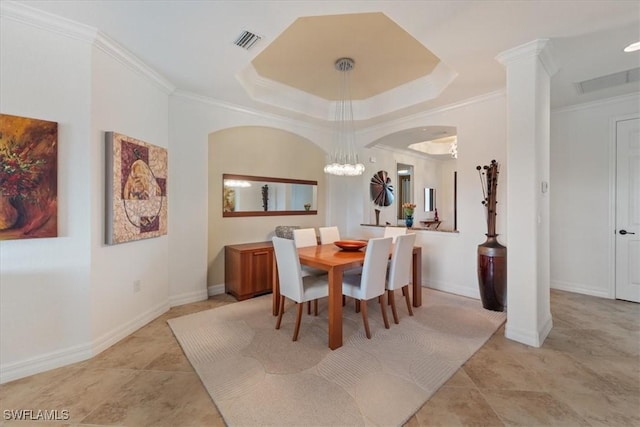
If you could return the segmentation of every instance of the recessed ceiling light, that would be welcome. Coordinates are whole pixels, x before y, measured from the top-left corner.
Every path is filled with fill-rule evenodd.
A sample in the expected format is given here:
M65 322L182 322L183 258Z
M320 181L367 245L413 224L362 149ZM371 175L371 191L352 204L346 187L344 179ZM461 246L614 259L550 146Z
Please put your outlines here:
M640 42L636 42L634 43L633 43L624 48L624 52L632 52L640 50Z

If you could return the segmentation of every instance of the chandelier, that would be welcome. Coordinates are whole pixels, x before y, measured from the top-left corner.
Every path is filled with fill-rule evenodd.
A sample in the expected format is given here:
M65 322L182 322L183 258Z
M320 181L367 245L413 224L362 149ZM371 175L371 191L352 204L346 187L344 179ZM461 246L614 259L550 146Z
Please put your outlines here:
M324 172L331 175L348 176L354 176L361 175L364 171L364 165L358 161L358 156L355 149L355 128L353 118L352 100L350 94L349 82L350 72L354 66L354 61L350 58L340 58L335 63L335 67L341 74L340 98L336 104L336 108L334 120L334 130L333 147L330 159L324 168Z
M452 142L450 147L449 152L452 158L457 159L458 155L457 139Z

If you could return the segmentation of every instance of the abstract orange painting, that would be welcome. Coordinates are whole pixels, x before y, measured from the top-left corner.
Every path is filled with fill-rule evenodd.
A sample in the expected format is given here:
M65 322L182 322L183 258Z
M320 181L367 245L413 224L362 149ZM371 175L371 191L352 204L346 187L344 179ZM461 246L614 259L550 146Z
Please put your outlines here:
M107 207L106 244L114 244L155 237L167 234L167 181L168 161L166 149L114 132L106 132L107 183L106 187Z
M53 237L57 237L57 136L58 124L54 122L4 114L0 114L0 240L23 239Z

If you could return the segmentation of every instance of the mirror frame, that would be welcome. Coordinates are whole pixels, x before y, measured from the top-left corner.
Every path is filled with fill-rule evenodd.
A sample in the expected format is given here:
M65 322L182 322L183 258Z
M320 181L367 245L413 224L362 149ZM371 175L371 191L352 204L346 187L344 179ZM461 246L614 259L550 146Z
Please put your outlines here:
M222 190L224 195L224 182L226 179L235 180L241 180L265 182L286 183L294 184L313 185L318 186L318 181L281 178L266 177L231 174L223 174L222 185ZM243 211L223 212L222 217L243 217L266 216L297 215L317 215L317 210L282 210L278 211Z

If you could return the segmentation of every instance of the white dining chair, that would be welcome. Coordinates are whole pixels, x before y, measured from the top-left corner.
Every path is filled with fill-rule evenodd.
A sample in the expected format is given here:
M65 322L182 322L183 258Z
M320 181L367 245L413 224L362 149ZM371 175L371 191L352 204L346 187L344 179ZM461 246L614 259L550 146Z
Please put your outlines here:
M394 244L397 236L406 234L407 228L403 227L398 227L388 226L384 228L384 233L383 237L392 237L393 241Z
M325 227L319 227L318 229L320 237L320 244L328 244L333 243L340 240L340 234L339 230L337 226L329 226Z
M304 229L297 229L293 230L293 239L296 248L315 246L318 244L317 239L314 228L306 228ZM303 265L301 267L303 276L312 275L320 275L328 273L323 270Z
M330 226L326 227L319 227L320 243L323 244L328 244L333 243L340 240L340 235L339 230L337 226ZM361 274L362 267L355 267L346 270L342 273L345 275Z
M392 309L393 318L397 325L399 322L395 301L395 289L401 289L405 298L408 311L410 316L414 316L413 315L409 293L409 286L412 276L411 268L413 248L417 235L413 234L397 235L390 263L388 278L386 283L387 297Z
M317 315L317 299L327 297L329 292L327 276L302 276L300 261L294 241L285 238L273 237L273 245L277 264L280 289L280 296L279 311L275 329L280 329L282 318L284 311L285 297L295 302L297 307L296 321L292 340L296 341L298 337L304 303L314 301L315 311L315 315Z
M295 247L297 248L313 246L317 246L318 242L316 234L314 228L306 228L302 229L293 229L293 239L295 243ZM301 265L302 277L311 276L323 275L327 273L326 271L304 265ZM312 312L310 302L308 308L308 313Z
M343 278L343 295L351 297L360 302L360 308L367 338L371 338L370 330L367 315L367 301L377 297L380 305L385 328L389 329L389 324L386 312L385 293L385 287L387 267L387 262L391 248L392 242L392 238L387 238L375 238L369 240L366 251L362 271L362 275L345 275Z
M293 230L293 237L295 244L296 248L312 246L316 246L318 243L317 237L314 228L305 228L301 229L297 229Z

